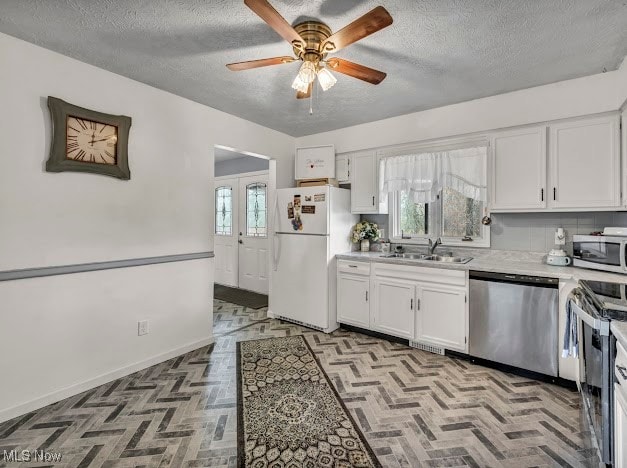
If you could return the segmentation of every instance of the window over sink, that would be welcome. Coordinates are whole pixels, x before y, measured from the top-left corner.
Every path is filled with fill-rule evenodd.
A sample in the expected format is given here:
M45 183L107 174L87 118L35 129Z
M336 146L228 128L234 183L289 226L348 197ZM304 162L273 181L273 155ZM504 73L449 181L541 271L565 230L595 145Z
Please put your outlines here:
M426 152L418 150L395 156L388 160L382 158L381 167L382 174L381 183L382 197L386 191L390 201L390 226L392 240L396 242L417 243L426 243L428 238L442 238L443 244L479 247L486 247L490 245L489 226L484 225L482 221L487 203L487 144L462 148L439 148L435 151Z

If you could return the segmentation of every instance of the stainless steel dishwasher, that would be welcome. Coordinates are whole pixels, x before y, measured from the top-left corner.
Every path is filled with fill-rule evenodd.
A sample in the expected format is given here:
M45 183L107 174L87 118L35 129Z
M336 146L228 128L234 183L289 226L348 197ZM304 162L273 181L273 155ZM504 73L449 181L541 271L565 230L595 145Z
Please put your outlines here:
M552 376L558 376L558 279L521 275L470 271L469 338L469 354L475 357Z

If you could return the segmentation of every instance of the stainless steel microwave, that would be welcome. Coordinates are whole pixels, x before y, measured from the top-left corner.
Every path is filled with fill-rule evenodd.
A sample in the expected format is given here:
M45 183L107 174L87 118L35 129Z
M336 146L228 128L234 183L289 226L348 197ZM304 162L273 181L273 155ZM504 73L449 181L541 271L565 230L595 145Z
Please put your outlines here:
M626 247L627 241L627 237L619 236L610 236L600 235L596 236L588 235L573 235L573 266L612 272L627 274Z

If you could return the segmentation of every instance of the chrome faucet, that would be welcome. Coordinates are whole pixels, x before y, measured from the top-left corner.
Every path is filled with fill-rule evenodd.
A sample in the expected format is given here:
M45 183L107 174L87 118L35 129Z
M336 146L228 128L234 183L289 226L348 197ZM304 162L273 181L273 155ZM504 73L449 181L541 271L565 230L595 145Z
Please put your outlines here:
M441 238L437 238L437 239L434 243L429 237L428 242L428 246L429 254L432 255L433 255L437 247L442 244Z

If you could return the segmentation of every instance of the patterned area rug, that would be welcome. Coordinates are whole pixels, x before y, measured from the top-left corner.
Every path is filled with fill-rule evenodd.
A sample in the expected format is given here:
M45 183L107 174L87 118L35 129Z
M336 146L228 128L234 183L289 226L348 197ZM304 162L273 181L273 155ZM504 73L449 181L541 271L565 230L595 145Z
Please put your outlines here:
M243 467L335 467L381 467L379 463L316 359L310 347L302 335L237 342L238 428L238 466Z

